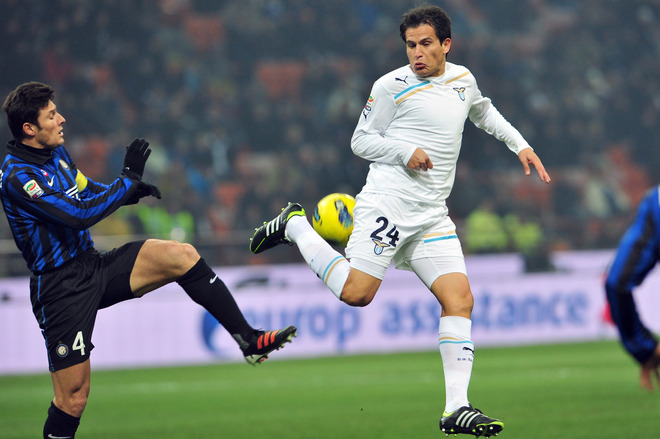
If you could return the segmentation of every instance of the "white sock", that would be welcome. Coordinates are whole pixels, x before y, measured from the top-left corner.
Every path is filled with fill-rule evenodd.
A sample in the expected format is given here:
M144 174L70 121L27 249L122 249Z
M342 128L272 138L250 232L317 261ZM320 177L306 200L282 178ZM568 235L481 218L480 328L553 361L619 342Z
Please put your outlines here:
M441 354L445 379L446 398L445 413L451 413L461 407L469 404L467 394L473 364L474 352L474 345L471 339L471 320L463 317L448 316L440 318L439 329L439 349Z
M350 270L350 266L348 260L338 252L320 236L318 234L309 223L305 217L299 216L294 216L289 219L287 223L285 232L287 238L296 243L304 259L312 270L328 287L337 298L340 298L342 290L347 279Z

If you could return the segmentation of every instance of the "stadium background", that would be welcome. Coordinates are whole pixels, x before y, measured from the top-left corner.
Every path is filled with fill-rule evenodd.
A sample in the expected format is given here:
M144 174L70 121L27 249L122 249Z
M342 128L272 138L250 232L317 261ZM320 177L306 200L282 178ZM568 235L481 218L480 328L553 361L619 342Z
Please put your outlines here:
M374 79L407 61L397 28L402 12L418 3L406 0L339 0L335 1L269 0L221 1L195 0L58 0L4 0L0 17L0 96L31 79L55 85L58 107L66 119L67 146L86 175L103 182L112 181L120 170L125 145L135 136L147 137L154 149L145 178L159 185L165 197L122 209L91 230L99 248L109 248L137 237L170 237L194 243L212 266L269 273L265 296L277 301L278 289L315 279L300 281L297 250L283 246L255 257L246 249L253 228L274 215L289 199L302 202L310 212L315 202L329 192L357 193L364 182L368 163L352 155L348 142ZM473 270L478 291L492 297L519 289L522 304L537 306L528 313L505 321L524 333L529 319L537 318L538 342L552 341L556 331L541 304L577 297L576 308L561 308L569 330L574 309L583 310L582 293L589 290L589 337L613 338L615 333L593 314L602 310L600 275L645 190L657 182L660 160L654 136L660 129L660 1L537 0L450 0L438 2L453 18L453 45L449 60L470 67L482 91L537 150L554 181L547 186L522 174L520 164L504 145L467 123L455 187L449 205ZM27 311L26 267L15 247L5 219L0 221L0 308L5 339L13 340L0 357L0 365L10 365L14 374L25 365L12 363L29 343L36 351L31 367L42 362L39 330ZM152 350L163 353L173 339L166 335L176 314L161 313L169 304L195 319L204 318L185 307L168 291L144 298L142 314L117 306L115 327L140 333L147 327L166 340ZM581 346L537 351L541 369L550 351L562 372L562 349L576 362L592 348ZM635 370L619 350L606 357L617 364L603 373L604 382ZM115 342L119 351L130 335L99 329L96 356ZM432 340L432 312L408 323ZM530 382L550 389L556 377L550 373ZM237 300L251 305L253 300L239 281ZM320 356L342 350L316 341ZM561 339L577 340L585 327L577 326ZM336 309L338 303L326 292L322 309ZM31 334L9 321L22 315ZM264 278L254 274L247 288L257 288ZM165 364L176 364L177 351L166 353ZM3 118L0 139L9 141L10 135ZM645 300L657 289L660 279L655 275ZM0 404L6 410L13 400L8 392ZM136 350L134 366L146 366ZM114 309L98 323L108 326ZM380 315L378 305L362 314ZM11 425L12 418L0 419L0 425ZM7 388L22 381L6 379ZM200 356L199 363L219 360ZM416 316L417 308L408 307L409 316ZM562 418L562 423L578 422L576 418ZM254 379L240 376L238 384Z
M340 0L331 2L292 0L207 1L202 0L88 1L4 0L1 18L0 94L4 96L19 83L35 79L52 84L58 89L57 105L66 119L66 144L87 176L106 182L115 178L120 168L124 145L137 135L149 139L154 149L146 176L159 185L165 195L162 201L119 212L93 229L100 248L126 241L126 235L174 236L197 244L212 265L237 265L267 262L299 262L298 253L284 248L256 257L245 250L252 230L289 200L301 201L310 210L320 197L335 190L356 194L364 183L368 163L352 155L348 142L374 79L407 61L398 32L399 17L413 1ZM472 69L482 90L537 150L554 180L548 187L522 175L519 163L505 146L467 123L450 212L463 236L466 252L519 251L535 253L567 249L614 248L641 194L655 181L660 155L653 152L655 136L660 127L660 4L656 1L541 0L531 1L441 1L453 19L454 41L449 59ZM25 275L23 260L16 254L6 222L0 221L1 256L0 275ZM518 230L526 239L497 232L498 224L489 214L499 215L503 229ZM0 138L10 139L6 123L1 123ZM486 222L488 234L479 235Z

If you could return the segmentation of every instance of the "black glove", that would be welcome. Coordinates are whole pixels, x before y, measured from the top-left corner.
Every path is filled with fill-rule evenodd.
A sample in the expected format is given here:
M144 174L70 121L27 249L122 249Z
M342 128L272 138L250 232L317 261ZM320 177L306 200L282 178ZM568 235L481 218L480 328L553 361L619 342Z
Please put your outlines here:
M124 164L123 173L128 177L134 179L141 180L144 170L146 162L152 150L148 148L149 144L146 140L142 139L136 138L126 147L126 151L124 159Z
M140 199L144 197L151 196L161 199L161 193L157 186L142 181L138 181L135 192L128 198L124 205L130 205L137 204Z

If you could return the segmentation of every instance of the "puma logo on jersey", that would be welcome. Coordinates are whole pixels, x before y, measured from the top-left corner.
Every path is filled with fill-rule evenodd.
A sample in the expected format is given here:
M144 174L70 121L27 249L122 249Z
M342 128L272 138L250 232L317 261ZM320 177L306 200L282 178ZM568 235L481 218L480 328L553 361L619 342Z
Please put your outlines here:
M408 85L407 81L407 77L409 76L405 76L403 79L396 77L395 76L395 81L400 81L407 85Z

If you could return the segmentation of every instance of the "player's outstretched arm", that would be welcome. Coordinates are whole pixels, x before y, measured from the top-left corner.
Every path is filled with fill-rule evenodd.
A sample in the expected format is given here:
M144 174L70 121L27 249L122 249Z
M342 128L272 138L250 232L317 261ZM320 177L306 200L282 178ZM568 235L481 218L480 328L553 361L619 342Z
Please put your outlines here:
M532 165L537 171L541 181L548 183L550 183L551 179L549 175L546 171L540 159L534 151L530 148L526 148L521 150L518 155L519 159L523 165L525 174L529 176L531 174L530 165Z
M654 379L659 389L660 387L660 373L659 369L660 365L660 344L658 344L652 357L641 366L640 381L640 386L644 389L651 391L654 391Z

